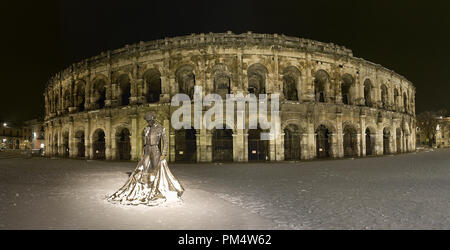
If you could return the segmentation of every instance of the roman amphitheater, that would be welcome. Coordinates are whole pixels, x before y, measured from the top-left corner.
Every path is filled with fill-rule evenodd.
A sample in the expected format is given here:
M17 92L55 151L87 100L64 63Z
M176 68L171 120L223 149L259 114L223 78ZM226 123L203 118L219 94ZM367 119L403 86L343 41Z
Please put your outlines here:
M404 77L379 65L354 56L351 50L337 45L281 35L257 34L251 33L237 34L227 33L196 34L129 45L74 64L50 79L45 91L45 106L46 156L53 156L105 160L138 160L142 150L142 132L146 124L142 116L149 111L156 111L158 121L165 127L169 140L168 158L171 162L260 161L293 161L320 158L340 158L402 153L415 150L416 131L415 110L415 87ZM239 93L270 94L278 93L280 97L280 111L276 127L271 130L237 128L235 124L226 124L226 129L187 129L175 130L171 125L171 114L180 107L171 106L171 97L182 92L192 97L194 86L202 86L203 94L216 93L222 96ZM271 140L261 140L262 131L272 134Z

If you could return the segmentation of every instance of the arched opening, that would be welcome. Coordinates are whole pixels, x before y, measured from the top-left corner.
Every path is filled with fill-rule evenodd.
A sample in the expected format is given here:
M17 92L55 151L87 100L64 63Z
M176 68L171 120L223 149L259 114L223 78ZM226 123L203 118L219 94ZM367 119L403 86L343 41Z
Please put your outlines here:
M233 161L233 131L234 130L226 128L228 129L218 129L214 130L212 137L213 139L212 143L213 149L213 161Z
M93 85L93 91L92 95L94 103L96 107L97 108L101 109L105 107L106 97L106 83L104 80L100 79L98 80L96 80Z
M69 112L69 108L72 107L73 103L72 102L72 97L69 89L66 89L64 93L64 108L65 112Z
M130 138L131 134L127 128L124 128L116 132L116 141L117 159L120 160L130 160L131 158L131 142Z
M257 129L252 129L248 130L248 160L251 161L268 161L269 159L269 141L267 140L262 140L260 135L264 132L259 128Z
M176 131L175 140L175 161L178 162L196 162L197 143L196 142L196 129L192 128L187 130L185 129L181 129Z
M105 143L105 134L103 130L101 129L99 129L95 131L93 135L93 158L97 160L102 160L106 159L105 148L106 150Z
M366 79L364 83L364 96L365 106L370 107L372 107L373 103L372 102L372 84L370 80L368 79Z
M356 157L358 156L357 143L357 131L354 127L350 126L345 126L343 132L344 132L343 137L343 141L344 157Z
M329 76L327 72L323 70L318 70L320 71L317 71L314 77L314 82L315 96L316 102L326 102L326 97L327 99L326 92L327 85L329 81Z
M342 79L341 91L342 103L346 105L350 105L353 104L352 96L351 93L351 89L353 85L354 81L352 76L348 74L345 74Z
M53 140L53 154L54 156L58 156L59 155L58 148L58 136L59 135L55 134Z
M259 96L259 94L265 94L266 92L266 84L267 72L268 72L265 66L261 64L257 63L250 66L247 71L248 83L248 92L257 96Z
M301 158L301 136L300 131L297 125L292 124L287 126L284 130L284 150L285 160L290 160L288 161L296 160L300 160Z
M69 132L64 132L63 135L63 156L65 157L69 157L70 153L69 140Z
M77 107L78 111L84 111L85 107L85 86L84 82L78 82L76 86L76 91L75 106Z
M390 130L388 128L384 128L383 131L383 154L389 154L391 152L390 149Z
M147 103L156 103L160 101L160 97L162 92L161 87L161 76L160 72L156 69L149 69L144 75L144 79L146 87L146 99Z
M395 105L394 105L396 110L398 110L399 102L399 91L396 89L394 89L394 99Z
M80 131L76 132L75 136L77 151L77 157L83 158L84 156L85 158L85 136L84 131Z
M386 85L383 84L381 87L381 100L382 108L387 108L388 104L388 90L386 86Z
M397 152L398 154L402 153L402 132L400 128L397 128L396 131L396 146Z
M179 92L188 95L191 99L192 101L194 93L195 81L196 81L194 71L194 67L190 65L184 65L177 70L176 75L176 79L178 83L179 87Z
M293 101L298 101L298 88L297 90L300 74L299 70L295 67L291 66L284 69L283 74L283 91L284 97L286 100Z
M221 96L224 101L226 99L226 95L231 93L231 84L230 77L224 74L219 74L214 77L214 81L215 93Z
M317 128L316 133L316 148L317 158L327 158L331 156L331 147L330 149L331 142L331 133L327 127L323 125L321 125Z
M131 93L131 86L129 77L125 74L121 74L123 75L120 75L117 81L120 91L120 97L119 102L120 100L120 105L124 106L129 105L130 101Z
M366 156L375 155L375 133L372 132L370 128L367 128L365 132L365 140L366 146L365 144L366 150Z

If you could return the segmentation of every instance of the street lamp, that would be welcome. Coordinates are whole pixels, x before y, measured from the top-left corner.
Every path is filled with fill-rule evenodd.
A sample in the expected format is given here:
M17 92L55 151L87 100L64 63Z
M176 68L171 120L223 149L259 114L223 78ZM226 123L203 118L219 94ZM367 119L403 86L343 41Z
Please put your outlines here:
M3 126L6 127L7 127L7 123L3 123Z

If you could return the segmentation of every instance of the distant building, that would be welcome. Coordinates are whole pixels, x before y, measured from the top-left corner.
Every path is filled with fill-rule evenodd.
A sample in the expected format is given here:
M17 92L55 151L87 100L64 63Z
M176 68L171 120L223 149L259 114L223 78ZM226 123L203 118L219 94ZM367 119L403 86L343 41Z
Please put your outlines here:
M25 141L27 142L26 149L31 149L34 151L39 151L42 153L45 149L45 130L44 126L43 121L36 119L25 122L26 123L23 128Z
M446 117L448 118L440 118L441 121L437 127L436 136L436 147L441 148L449 148L450 146L450 117Z
M21 149L21 145L23 147L25 142L23 134L22 126L19 125L14 123L10 123L2 121L0 125L0 148L3 149Z
M0 124L0 149L19 150L37 150L44 149L45 145L45 132L42 121L36 119L34 120L28 121L21 124L17 123L8 122L2 121Z

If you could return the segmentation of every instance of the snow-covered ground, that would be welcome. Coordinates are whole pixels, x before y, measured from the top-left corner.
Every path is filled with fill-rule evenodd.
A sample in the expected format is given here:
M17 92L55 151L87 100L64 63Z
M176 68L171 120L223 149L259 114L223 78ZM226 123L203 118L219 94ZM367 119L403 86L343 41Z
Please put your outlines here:
M171 164L170 168L186 189L182 204L165 207L127 206L115 205L105 201L105 197L119 189L135 166L133 162L107 162L33 158L29 159L0 159L0 229L450 229L450 150L438 150L433 152L425 152L393 156L367 158L289 163L213 164Z

